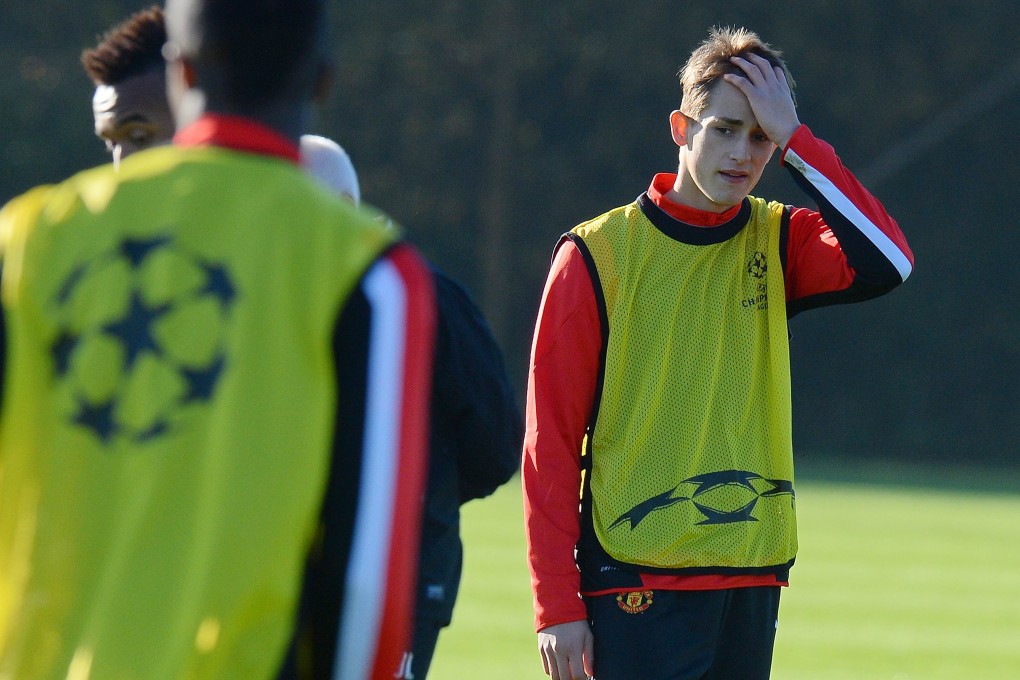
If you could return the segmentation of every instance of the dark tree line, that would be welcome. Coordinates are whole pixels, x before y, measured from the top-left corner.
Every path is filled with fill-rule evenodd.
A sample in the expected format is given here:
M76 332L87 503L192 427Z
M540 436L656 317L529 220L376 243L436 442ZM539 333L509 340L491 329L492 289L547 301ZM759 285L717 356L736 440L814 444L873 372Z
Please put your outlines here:
M1017 266L1019 211L1012 197L1020 177L1015 131L1020 125L1020 64L996 36L1017 25L1014 0L926 3L907 0L730 2L642 0L626 3L531 0L380 0L334 6L337 82L314 130L340 140L359 167L365 199L391 212L429 256L471 289L493 323L523 397L531 331L551 250L560 234L578 222L635 198L655 172L674 169L676 158L666 122L680 95L674 74L711 24L744 24L783 49L796 79L801 116L874 190L904 227L918 260L915 273L904 287L874 303L809 312L793 321L795 432L800 452L929 460L1017 462L1020 453L1020 335ZM90 85L80 71L77 54L108 26L146 3L109 0L75 4L39 0L0 7L0 89L6 121L0 142L0 200L105 159L91 132ZM808 201L774 162L756 193L798 204Z

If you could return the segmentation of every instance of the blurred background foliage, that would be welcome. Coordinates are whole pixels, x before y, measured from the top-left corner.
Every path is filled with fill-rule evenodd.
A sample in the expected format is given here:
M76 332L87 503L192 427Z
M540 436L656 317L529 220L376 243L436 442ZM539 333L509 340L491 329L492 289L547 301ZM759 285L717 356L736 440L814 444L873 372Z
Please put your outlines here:
M494 328L523 401L531 333L553 244L572 225L636 198L655 172L675 170L676 154L666 117L680 102L676 72L711 25L746 25L783 50L797 83L800 115L880 197L908 235L918 263L906 286L873 303L808 312L792 321L795 437L800 455L909 459L925 461L1016 463L1020 458L1020 283L1017 188L1020 178L1020 61L1008 40L1020 27L1017 0L863 0L851 4L834 0L583 2L579 0L375 0L334 6L336 82L313 131L333 137L347 148L360 172L364 198L391 213L429 257L472 290ZM124 0L6 2L0 8L0 98L7 123L0 133L0 201L105 160L102 144L92 134L90 83L81 71L77 55L106 28L149 3ZM810 204L774 160L755 194L796 204Z

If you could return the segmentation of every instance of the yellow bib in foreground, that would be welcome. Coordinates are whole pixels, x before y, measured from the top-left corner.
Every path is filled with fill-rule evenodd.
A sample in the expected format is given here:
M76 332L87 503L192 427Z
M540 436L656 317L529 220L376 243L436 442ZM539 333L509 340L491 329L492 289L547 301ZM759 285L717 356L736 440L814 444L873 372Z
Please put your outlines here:
M278 671L290 638L305 559L314 534L330 460L337 399L331 342L339 311L368 265L395 237L369 214L344 204L317 186L296 166L281 160L219 149L164 147L132 156L115 173L110 166L87 171L56 187L33 191L0 213L8 352L0 440L0 678L270 678Z

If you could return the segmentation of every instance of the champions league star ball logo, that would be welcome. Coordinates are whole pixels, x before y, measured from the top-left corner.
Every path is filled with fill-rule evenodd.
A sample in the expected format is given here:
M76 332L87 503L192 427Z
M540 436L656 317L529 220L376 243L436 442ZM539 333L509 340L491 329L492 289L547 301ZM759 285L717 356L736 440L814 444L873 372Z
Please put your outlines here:
M181 411L209 400L226 365L225 326L237 293L229 274L221 264L208 262L166 236L127 241L75 268L59 287L55 301L62 325L50 349L66 419L70 424L89 431L104 444L121 437L137 444L152 440L171 430Z
M753 514L758 503L765 499L788 497L791 504L796 495L791 480L767 479L753 472L738 470L725 470L691 477L665 492L641 502L619 517L609 526L609 530L628 525L632 531L649 515L681 503L690 503L702 518L697 525L714 525L759 521Z
M767 260L765 254L759 251L756 251L748 262L747 271L752 277L760 279L766 275L767 269Z

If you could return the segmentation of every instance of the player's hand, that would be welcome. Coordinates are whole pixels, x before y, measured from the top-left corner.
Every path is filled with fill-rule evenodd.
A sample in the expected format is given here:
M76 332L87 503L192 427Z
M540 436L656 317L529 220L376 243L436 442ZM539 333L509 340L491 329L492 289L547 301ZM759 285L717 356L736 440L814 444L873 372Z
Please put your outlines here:
M553 680L586 680L594 675L593 636L586 620L581 620L550 626L538 633L538 644L545 672Z
M744 76L737 74L723 74L723 79L736 87L746 96L761 129L780 149L785 148L790 138L800 125L791 91L782 68L774 67L764 58L754 54L748 54L747 58L733 57L730 61L744 72Z

